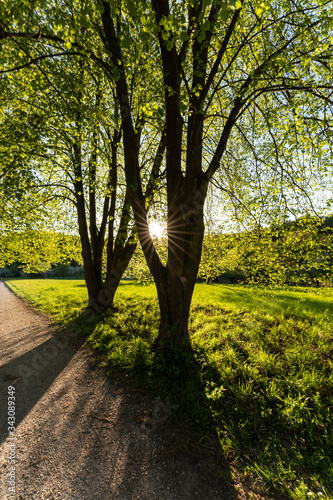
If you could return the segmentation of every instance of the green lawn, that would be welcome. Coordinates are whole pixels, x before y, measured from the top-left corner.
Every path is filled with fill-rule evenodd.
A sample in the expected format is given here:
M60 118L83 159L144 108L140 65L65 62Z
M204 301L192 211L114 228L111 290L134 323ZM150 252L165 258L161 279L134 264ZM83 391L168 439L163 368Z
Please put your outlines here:
M274 314L284 312L306 317L312 316L320 320L323 314L333 320L333 289L328 288L288 287L254 287L238 285L196 284L193 300L193 306L218 304L229 310L247 309L253 312ZM84 280L42 279L27 280L23 279L5 279L10 287L16 292L35 305L56 316L59 321L59 313L63 312L63 300L77 311L86 306L87 295ZM121 282L116 295L116 300L120 297L130 297L137 296L153 298L157 297L156 289L154 284L141 285L135 282L126 280Z
M243 478L250 476L260 489L279 499L333 499L333 290L320 288L279 288L197 284L195 289L190 324L191 340L196 360L176 352L169 360L154 353L151 347L158 331L158 311L155 285L142 285L126 281L121 283L116 296L114 310L104 316L90 329L81 323L88 342L96 351L100 364L107 367L118 366L122 367L160 396L167 397L179 407L174 417L185 414L199 423L204 433L206 428L213 424L218 434L223 452ZM85 307L87 296L83 281L63 280L9 280L8 284L15 292L63 323L79 317Z

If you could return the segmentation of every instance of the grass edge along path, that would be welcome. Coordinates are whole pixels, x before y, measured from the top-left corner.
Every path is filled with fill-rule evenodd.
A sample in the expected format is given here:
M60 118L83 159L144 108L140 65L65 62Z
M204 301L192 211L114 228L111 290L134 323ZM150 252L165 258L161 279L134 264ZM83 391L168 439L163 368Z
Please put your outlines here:
M155 356L151 347L158 330L158 310L154 286L124 282L117 293L114 310L102 317L87 340L97 354L100 365L110 369L115 366L125 369L159 396L167 396L174 407L204 428L208 423L200 391L204 390L204 398L214 422L225 457L237 464L241 479L250 478L260 489L277 498L304 499L333 499L333 293L332 289L274 288L216 285L197 285L193 302L190 324L191 340L200 373L200 389L196 378L191 376L191 360L176 354L168 359ZM35 306L41 308L59 322L64 323L78 316L86 302L86 293L83 281L49 280L14 280L7 283L13 290Z

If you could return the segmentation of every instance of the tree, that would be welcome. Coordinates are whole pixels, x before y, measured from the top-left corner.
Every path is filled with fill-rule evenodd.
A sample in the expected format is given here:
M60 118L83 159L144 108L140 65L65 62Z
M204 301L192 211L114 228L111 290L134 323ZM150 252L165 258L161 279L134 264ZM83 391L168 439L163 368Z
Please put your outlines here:
M36 173L31 163L26 161L35 149L41 138L40 131L40 118L34 110L31 111L25 107L24 96L27 80L22 73L20 79L10 79L3 76L0 80L0 90L2 97L0 105L0 235L5 234L9 231L19 231L31 229L37 220L41 223L47 221L47 214L44 208L45 199L34 187L36 179ZM22 104L20 107L13 105L16 99L21 99ZM52 193L44 191L44 195L50 200ZM54 203L50 210L56 212Z
M29 183L33 190L43 193L43 199L48 202L52 199L59 199L67 206L66 223L68 228L75 223L68 215L71 211L68 204L74 205L76 213L90 307L94 311L100 311L111 306L121 277L129 262L137 244L136 230L133 226L128 190L120 185L124 182L119 111L103 75L84 62L72 61L70 70L67 59L63 58L60 62L49 61L41 70L35 69L34 89L25 90L25 98L11 99L9 136L12 142L13 158L21 160L26 179L30 171L34 173ZM22 134L25 144L17 144L18 131L14 117L25 113L29 116L29 112L38 118L38 137L30 133L28 123L26 133ZM153 174L158 179L162 160L165 140L163 134L158 148L160 153L155 159ZM152 177L146 182L147 206L151 204L153 191L156 180ZM7 160L7 172L12 173L16 162ZM137 131L138 151L143 152L144 145L139 143L141 134ZM106 253L105 272L103 261L103 253ZM151 139L150 146L155 147L155 141ZM49 85L52 80L52 89L45 90ZM39 95L36 103L36 90ZM25 107L23 112L21 100ZM7 152L4 146L3 155Z
M232 241L228 235L218 234L206 234L203 239L202 252L198 274L198 277L205 279L207 284L211 284L213 280L219 277L225 269L225 261L232 246Z
M211 0L172 1L166 0L109 2L105 0L82 4L57 2L39 12L24 3L24 12L18 13L10 0L5 3L6 17L2 16L0 39L12 47L17 40L31 52L17 63L17 68L66 51L74 56L91 60L104 70L115 91L121 110L126 179L140 242L157 288L161 317L158 346L173 344L184 346L188 340L188 320L192 295L199 266L204 230L203 209L208 187L223 162L227 150L236 151L238 142L247 142L251 148L250 126L257 127L253 112L258 107L272 130L279 121L279 114L269 112L288 105L289 95L296 95L306 103L309 95L317 105L313 108L317 117L323 112L323 104L332 87L332 2L326 1L314 5L312 1L289 1L274 3L236 0L228 3ZM147 112L148 105L150 115L141 134L149 134L151 122L161 127L165 121L166 139L166 183L168 238L168 259L165 266L161 261L150 236L137 141L136 119ZM236 179L238 187L251 193L246 169L240 164ZM269 163L260 173L261 186L269 176L280 184L290 175L270 176L271 167ZM11 15L17 15L20 22L13 23ZM212 125L215 141L210 140Z
M264 228L258 228L237 234L231 234L227 236L230 252L232 252L232 267L226 266L231 270L238 270L242 272L247 283L266 284L299 284L330 283L332 279L331 261L332 257L332 231L325 223L325 219L320 219L313 217L301 217L295 221L289 221L282 224ZM227 259L221 259L220 267L225 265Z
M63 263L68 263L74 260L81 265L82 261L80 239L76 236L48 231L25 230L20 232L11 231L7 234L0 237L0 262L9 265L19 262L22 270L27 273L35 273L44 272L50 269L52 265Z
M312 3L295 9L292 3L277 7L249 2L236 2L227 8L226 4L214 2L186 2L186 6L164 0L151 2L151 10L144 9L158 40L160 63L163 73L167 155L166 159L168 210L168 263L163 266L147 233L146 213L141 193L138 163L133 148L134 132L130 108L123 117L126 175L129 182L135 182L131 197L138 228L138 234L149 266L157 286L161 315L159 343L168 342L183 343L187 338L187 324L192 294L199 265L203 235L203 208L209 182L217 171L228 143L242 123L242 117L253 102L265 104L266 94L283 96L283 91L312 90L322 85L310 74L308 78L297 72L297 66L306 61L313 65L330 50L327 4L317 10L314 20ZM103 40L116 70L115 82L119 99L126 103L129 93L126 74L122 60L122 47L119 28L123 19L118 16L118 31L108 2L101 2L103 29ZM207 116L210 110L218 107L222 120L218 143L205 169L203 163L203 143L207 128ZM326 37L324 49L318 54L316 40L318 30ZM136 20L143 16L143 8L139 3ZM187 152L184 160L183 147Z

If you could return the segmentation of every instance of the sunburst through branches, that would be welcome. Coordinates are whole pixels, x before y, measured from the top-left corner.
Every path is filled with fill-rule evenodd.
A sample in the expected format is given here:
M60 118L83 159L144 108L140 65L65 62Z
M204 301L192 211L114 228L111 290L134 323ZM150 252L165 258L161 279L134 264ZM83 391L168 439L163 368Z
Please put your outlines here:
M149 231L152 238L155 238L160 239L164 236L166 235L166 225L162 223L159 220L155 219L149 222Z

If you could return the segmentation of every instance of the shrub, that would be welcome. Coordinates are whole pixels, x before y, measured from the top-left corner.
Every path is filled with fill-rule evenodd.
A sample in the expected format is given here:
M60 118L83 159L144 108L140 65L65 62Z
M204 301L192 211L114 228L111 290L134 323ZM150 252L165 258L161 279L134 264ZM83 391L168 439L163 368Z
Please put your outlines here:
M69 268L69 264L60 264L53 268L53 276L57 277L61 277L64 278L69 276L70 274Z

